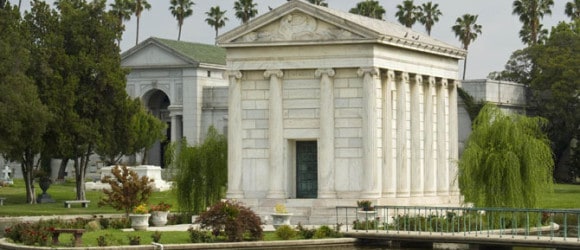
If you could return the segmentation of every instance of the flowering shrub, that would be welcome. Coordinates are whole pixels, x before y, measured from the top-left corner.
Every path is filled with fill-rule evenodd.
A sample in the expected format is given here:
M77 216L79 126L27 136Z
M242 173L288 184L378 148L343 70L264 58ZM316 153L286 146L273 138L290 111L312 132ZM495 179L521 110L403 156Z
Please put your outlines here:
M134 211L132 211L136 214L147 214L149 211L146 204L140 204L139 206L135 207Z
M287 212L286 208L284 204L280 204L280 203L275 205L275 212L279 214L286 214Z
M208 210L208 211L201 213L194 223L199 223L202 229L211 229L214 235L219 235L222 230L223 230L228 240L233 242L238 241L242 241L246 232L248 232L252 240L261 240L263 236L262 223L259 217L251 210L240 203L228 200L217 203Z
M171 205L163 202L163 201L156 205L152 205L150 208L150 210L151 212L156 211L169 211L171 207Z
M26 222L22 223L18 223L12 226L5 229L5 237L10 239L16 243L22 243L26 245L37 245L44 246L48 245L51 232L54 231L54 227L49 227L41 223L33 223Z

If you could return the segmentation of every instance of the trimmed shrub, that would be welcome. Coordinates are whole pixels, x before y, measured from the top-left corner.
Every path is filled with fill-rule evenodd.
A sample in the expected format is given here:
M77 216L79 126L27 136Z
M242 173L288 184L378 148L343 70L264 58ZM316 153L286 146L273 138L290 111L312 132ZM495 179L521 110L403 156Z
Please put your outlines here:
M283 240L288 240L292 238L296 237L297 233L295 230L288 225L283 225L279 227L278 227L275 232L277 237Z
M192 227L191 226L188 230L188 231L190 235L190 241L193 243L208 243L213 242L213 238L210 232L206 230L199 230L195 229Z
M261 227L262 223L260 218L251 210L238 202L226 200L213 205L208 211L201 213L194 223L199 223L202 229L208 229L212 231L214 235L218 235L223 229L228 241L232 242L243 241L245 232L247 232L252 240L261 240L263 236L263 231Z

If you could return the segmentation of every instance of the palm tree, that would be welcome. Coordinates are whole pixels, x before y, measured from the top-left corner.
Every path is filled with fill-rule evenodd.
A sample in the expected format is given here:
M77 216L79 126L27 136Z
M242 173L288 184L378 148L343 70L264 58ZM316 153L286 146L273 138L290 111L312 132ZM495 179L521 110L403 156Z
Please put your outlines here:
M440 15L441 17L442 13L438 8L438 4L434 4L431 2L426 2L428 3L423 3L422 6L418 6L420 15L419 13L418 21L425 26L428 35L430 35L431 31L432 28L435 23L439 21L439 17Z
M132 6L132 2L129 0L115 0L114 3L110 4L111 10L111 11L118 19L119 26L122 26L124 20L125 21L129 21L133 13L134 7Z
M325 0L308 0L309 3L320 6L327 7L328 7L328 3L325 2Z
M481 25L476 24L478 15L463 14L463 16L456 19L456 24L451 28L454 32L456 37L458 37L463 46L463 49L468 50L469 45L477 38L478 34L482 33L481 29L483 29ZM464 61L463 81L465 78L466 68L467 56Z
M134 12L137 19L136 36L136 45L138 44L139 38L139 33L140 19L142 11L145 9L149 10L151 7L151 5L146 1L148 0L135 0L134 5Z
M252 2L254 1L252 0L239 0L234 3L235 16L242 21L242 25L248 22L251 18L255 17L258 13L257 8L257 4Z
M225 15L226 11L221 11L220 7L218 6L214 6L216 7L211 7L209 11L204 13L209 17L204 20L211 26L214 27L216 35L215 34L216 38L217 39L219 29L225 26L225 21L229 20L228 19ZM217 44L217 40L216 41Z
M418 14L418 6L414 6L413 0L404 0L402 5L400 5L400 4L396 6L398 10L395 15L398 19L399 22L408 28L412 28L412 27L417 20L417 17L421 14Z
M565 10L565 14L572 19L572 21L576 20L576 19L580 18L580 8L579 10L580 4L580 0L576 0L566 3Z
M539 40L539 35L541 32L541 27L540 20L545 14L551 15L551 6L555 4L553 0L515 0L513 3L513 10L512 14L518 15L520 20L523 24L522 30L520 32L520 37L525 44L532 45L536 44Z
M351 13L365 16L381 20L383 19L383 15L386 13L385 9L381 6L379 2L375 0L366 0L358 3L357 3L356 7L350 9L349 12Z
M180 41L182 26L185 19L193 14L192 5L196 4L191 0L170 0L171 7L170 5L169 9L173 16L177 19L179 28L178 39L176 40Z

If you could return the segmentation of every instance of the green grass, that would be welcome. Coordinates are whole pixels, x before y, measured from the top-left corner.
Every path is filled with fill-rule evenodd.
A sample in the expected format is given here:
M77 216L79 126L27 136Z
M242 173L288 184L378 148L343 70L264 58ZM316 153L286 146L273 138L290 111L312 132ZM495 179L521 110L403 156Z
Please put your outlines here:
M580 208L580 185L568 184L554 184L554 193L546 195L543 198L540 202L540 206L543 208L564 208L568 209L573 208Z
M34 205L26 204L25 187L22 179L16 179L13 186L0 188L0 197L5 197L4 206L0 206L0 216L28 216L51 215L69 215L100 214L123 213L122 211L118 211L109 206L98 207L98 203L103 195L102 191L86 191L86 198L91 201L88 208L81 208L80 204L72 204L70 209L64 208L64 200L76 200L75 182L70 181L60 184L52 184L47 192L55 201L55 203L35 204ZM170 191L153 192L148 204L156 204L161 201L163 201L172 205L172 210L176 211L177 203L174 193ZM37 195L43 192L35 182L35 191Z

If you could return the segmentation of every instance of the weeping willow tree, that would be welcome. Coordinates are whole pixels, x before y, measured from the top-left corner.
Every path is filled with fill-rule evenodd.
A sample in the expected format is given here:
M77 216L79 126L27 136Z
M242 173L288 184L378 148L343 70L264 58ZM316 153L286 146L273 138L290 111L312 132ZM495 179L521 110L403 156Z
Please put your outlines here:
M477 207L538 208L540 196L546 192L551 192L553 187L552 172L554 164L548 139L541 129L548 121L539 117L528 117L521 115L511 115L505 114L494 105L486 104L480 112L473 124L472 133L468 139L466 148L459 162L459 174L458 178L459 186L466 202L471 202Z
M172 189L176 192L179 210L186 218L190 218L192 214L197 214L218 201L225 196L227 180L227 140L225 136L218 133L213 126L209 128L207 136L203 143L195 146L188 145L185 139L171 145L166 152L167 165L175 170L174 184L176 188Z

